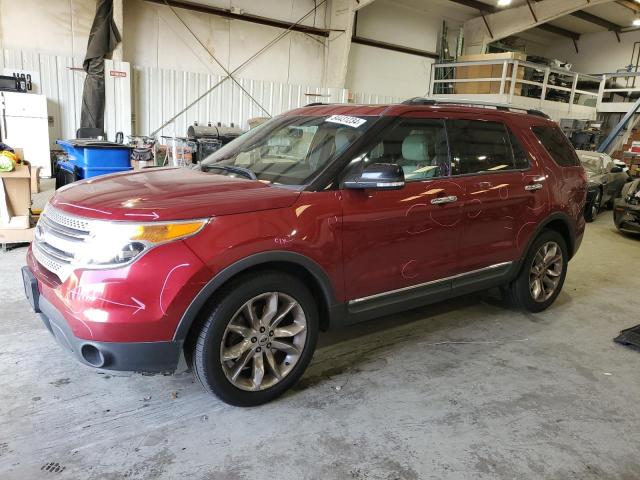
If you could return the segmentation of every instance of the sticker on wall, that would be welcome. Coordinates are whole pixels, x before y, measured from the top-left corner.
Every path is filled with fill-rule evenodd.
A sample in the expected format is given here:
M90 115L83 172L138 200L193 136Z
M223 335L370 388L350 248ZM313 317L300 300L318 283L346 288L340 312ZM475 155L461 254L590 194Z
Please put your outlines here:
M357 128L364 124L367 120L356 117L349 116L343 115L334 115L326 119L326 122L335 123L349 126L355 128Z

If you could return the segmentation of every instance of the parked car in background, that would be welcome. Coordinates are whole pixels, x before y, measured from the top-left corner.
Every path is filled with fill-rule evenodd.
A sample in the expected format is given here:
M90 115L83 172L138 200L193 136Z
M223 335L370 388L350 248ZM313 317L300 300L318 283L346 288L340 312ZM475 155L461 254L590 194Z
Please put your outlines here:
M611 157L606 154L592 151L578 150L577 153L583 166L587 173L588 180L587 197L584 214L587 221L593 222L603 205L612 209L615 198L619 196L629 177L622 167L615 164Z
M614 222L617 229L624 232L636 233L640 233L640 179L636 179L624 186L620 198L615 199L614 212Z
M580 246L585 228L583 213L587 177L574 150L557 124L538 112L520 113L419 100L399 105L318 105L297 109L274 118L234 140L203 161L196 170L171 168L146 170L89 179L58 191L40 216L23 271L26 295L52 334L82 363L99 368L153 372L173 371L189 363L204 388L229 403L246 406L264 403L283 393L297 381L312 358L319 330L345 325L499 285L511 304L535 313L548 308L561 292L569 261Z

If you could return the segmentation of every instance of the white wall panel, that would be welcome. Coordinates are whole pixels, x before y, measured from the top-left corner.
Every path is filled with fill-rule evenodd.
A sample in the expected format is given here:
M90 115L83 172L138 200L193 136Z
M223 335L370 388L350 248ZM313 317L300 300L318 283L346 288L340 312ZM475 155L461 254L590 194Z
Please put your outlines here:
M131 76L130 65L128 62L105 60L105 129L108 139L115 140L116 132L122 132L125 140L132 133L131 122Z
M48 114L50 118L49 126L50 141L53 148L57 139L64 138L75 138L75 132L79 125L82 89L85 73L73 69L81 67L83 59L60 56L46 55L35 52L4 49L0 49L0 70L7 72L28 73L32 75L34 87L34 92L41 93L47 96Z
M81 70L83 59L61 56L46 55L35 52L0 49L0 70L10 74L14 72L31 74L33 79L34 92L46 95L47 99L48 114L50 118L49 128L51 146L54 147L57 139L75 138L76 131L79 127L85 72ZM106 61L105 98L105 129L110 140L114 140L116 131L122 131L126 135L131 133L131 103L130 68L129 63ZM109 69L126 72L126 77L110 77Z
M203 124L220 122L225 125L233 124L242 128L248 128L247 119L267 115L261 106L272 116L314 102L345 103L348 97L348 90L325 88L237 78L241 87L230 79L226 80L164 128L157 134L168 136L185 136L189 125L196 121ZM133 108L135 120L133 130L136 134L143 135L151 133L225 78L219 75L133 66Z

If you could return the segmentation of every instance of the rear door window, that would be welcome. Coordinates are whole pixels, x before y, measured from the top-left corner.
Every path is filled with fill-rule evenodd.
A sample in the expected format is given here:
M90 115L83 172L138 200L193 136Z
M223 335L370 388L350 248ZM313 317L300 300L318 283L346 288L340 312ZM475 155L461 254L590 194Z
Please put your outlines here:
M512 141L510 137L510 133L504 124L499 122L474 120L447 120L447 126L452 164L452 174L457 175L463 175L484 172L495 172L527 167L517 166L514 160L514 147L520 149L518 165L528 164L527 158L518 142L512 148Z
M565 167L576 166L580 165L579 159L575 151L562 131L557 128L546 126L536 126L531 128L535 135L545 148L557 165Z

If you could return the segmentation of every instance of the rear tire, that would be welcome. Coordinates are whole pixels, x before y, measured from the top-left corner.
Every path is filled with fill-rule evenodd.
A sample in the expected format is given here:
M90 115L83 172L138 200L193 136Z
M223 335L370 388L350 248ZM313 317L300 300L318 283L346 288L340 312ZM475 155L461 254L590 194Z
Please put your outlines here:
M612 197L605 205L606 209L611 210L613 210L614 206L615 198L617 197Z
M599 212L602 195L601 191L599 189L591 203L587 206L584 217L587 222L593 222L596 218Z
M217 295L197 337L193 351L193 370L196 377L205 389L227 403L236 406L255 406L271 401L285 392L301 377L313 356L318 336L318 313L314 297L304 285L294 276L273 271L267 271L246 275L233 281Z
M562 235L553 230L544 230L535 240L529 250L521 267L520 272L514 281L502 287L503 296L507 302L516 307L532 312L540 312L549 307L555 300L561 291L566 275L568 260L568 253L566 243Z

